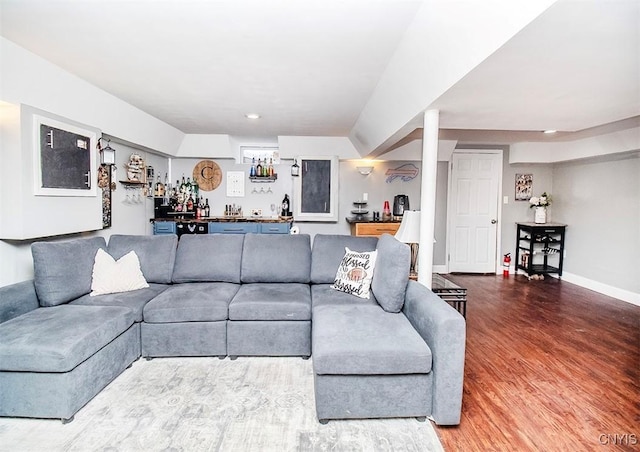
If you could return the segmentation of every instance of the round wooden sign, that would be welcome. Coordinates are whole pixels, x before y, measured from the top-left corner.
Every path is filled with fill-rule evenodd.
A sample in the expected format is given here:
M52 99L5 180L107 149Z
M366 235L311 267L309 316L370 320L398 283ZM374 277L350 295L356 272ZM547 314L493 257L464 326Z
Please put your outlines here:
M207 191L215 190L220 184L222 180L222 172L218 164L210 160L202 160L194 167L193 174L193 179L197 181L200 190Z

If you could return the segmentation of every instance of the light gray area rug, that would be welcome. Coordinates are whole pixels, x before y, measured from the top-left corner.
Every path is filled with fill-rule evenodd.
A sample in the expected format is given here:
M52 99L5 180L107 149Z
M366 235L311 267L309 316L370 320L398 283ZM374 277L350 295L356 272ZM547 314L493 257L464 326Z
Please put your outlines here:
M149 361L139 360L77 413L73 422L63 426L59 420L44 420L0 418L0 451L12 451L292 451L443 451L432 424L411 419L363 420L330 421L326 426L318 423L315 412L311 361L298 358L271 358L239 358L235 361L212 358L166 358Z

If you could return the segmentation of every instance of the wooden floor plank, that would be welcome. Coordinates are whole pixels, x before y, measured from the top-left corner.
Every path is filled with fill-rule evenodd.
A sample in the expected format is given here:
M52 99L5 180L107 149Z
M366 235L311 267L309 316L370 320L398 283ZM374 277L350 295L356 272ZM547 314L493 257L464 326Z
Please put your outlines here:
M446 451L640 451L640 307L629 304L571 284L550 278L540 281L529 281L523 276L505 278L498 276L448 275L447 277L467 289L467 342L463 406L461 424L455 427L435 427Z

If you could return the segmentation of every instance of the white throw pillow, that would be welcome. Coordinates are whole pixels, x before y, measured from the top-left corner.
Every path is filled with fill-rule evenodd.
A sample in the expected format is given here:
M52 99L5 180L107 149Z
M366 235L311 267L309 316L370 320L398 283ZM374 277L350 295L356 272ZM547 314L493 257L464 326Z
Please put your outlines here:
M345 247L345 254L338 269L332 288L347 293L366 299L370 299L370 289L377 257L377 251L372 251L360 252L352 251L347 247Z
M149 287L140 268L139 258L133 250L123 256L117 261L110 255L102 249L98 249L95 257L93 271L92 275L91 296L130 291Z

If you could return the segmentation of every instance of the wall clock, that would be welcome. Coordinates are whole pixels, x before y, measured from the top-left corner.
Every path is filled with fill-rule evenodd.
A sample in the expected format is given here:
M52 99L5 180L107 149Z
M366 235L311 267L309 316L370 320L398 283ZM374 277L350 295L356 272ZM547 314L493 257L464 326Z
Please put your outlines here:
M222 172L218 164L210 160L202 160L194 167L193 174L193 179L197 181L200 190L207 191L215 190L220 184L222 180Z

